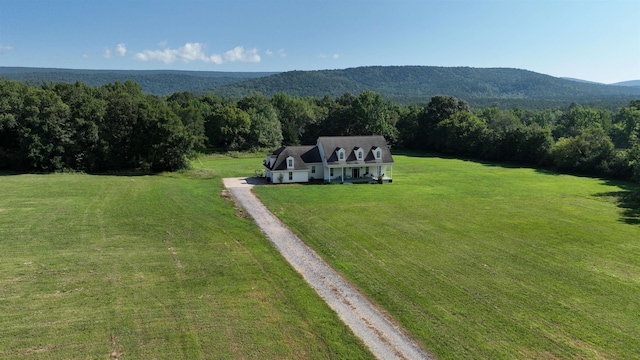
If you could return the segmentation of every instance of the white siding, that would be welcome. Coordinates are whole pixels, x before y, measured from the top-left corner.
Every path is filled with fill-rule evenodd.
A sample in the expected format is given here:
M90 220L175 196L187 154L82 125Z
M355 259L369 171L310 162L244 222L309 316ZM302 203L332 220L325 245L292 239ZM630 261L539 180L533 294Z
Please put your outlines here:
M307 166L309 170L308 171L308 179L323 179L324 177L324 170L323 172L324 167L323 167L322 163L308 163ZM315 165L315 173L312 173L312 170Z
M272 176L271 180L273 184L284 183L309 182L308 172L305 169L305 171L276 171L272 172ZM289 172L292 176L293 179L289 180ZM282 181L280 181L280 175L282 175Z

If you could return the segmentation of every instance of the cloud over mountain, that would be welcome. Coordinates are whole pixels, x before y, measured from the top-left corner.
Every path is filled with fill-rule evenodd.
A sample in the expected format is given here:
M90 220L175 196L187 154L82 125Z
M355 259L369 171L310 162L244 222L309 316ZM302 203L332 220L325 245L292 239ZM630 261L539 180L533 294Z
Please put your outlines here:
M193 43L187 43L183 46L176 49L166 48L163 50L147 50L135 54L134 58L141 61L160 61L166 64L173 63L177 61L181 61L187 63L194 61L201 61L207 63L221 64L225 62L242 62L259 63L261 59L257 49L253 49L245 50L243 46L238 46L224 53L224 55L217 54L207 55L204 50L205 44L195 42Z

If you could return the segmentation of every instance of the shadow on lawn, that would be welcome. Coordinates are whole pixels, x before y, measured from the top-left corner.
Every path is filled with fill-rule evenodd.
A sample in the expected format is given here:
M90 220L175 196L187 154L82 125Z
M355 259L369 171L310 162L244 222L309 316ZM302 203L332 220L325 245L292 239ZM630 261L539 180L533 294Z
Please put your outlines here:
M613 181L606 181L607 185L617 186L623 190L595 194L595 196L612 199L622 211L622 217L620 221L633 225L640 225L640 188L632 185Z

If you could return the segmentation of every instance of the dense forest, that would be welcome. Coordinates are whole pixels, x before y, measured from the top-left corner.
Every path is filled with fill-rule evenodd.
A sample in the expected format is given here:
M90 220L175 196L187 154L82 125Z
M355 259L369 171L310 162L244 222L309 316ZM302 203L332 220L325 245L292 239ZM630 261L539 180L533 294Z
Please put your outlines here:
M282 93L302 97L338 97L345 93L358 94L364 91L373 91L398 104L407 106L420 104L425 105L431 97L442 94L450 95L466 100L472 108L497 107L504 109L539 109L565 107L574 102L586 105L602 107L614 110L640 97L640 87L628 86L615 86L562 79L521 69L418 66L370 66L337 70L295 71L275 73L192 71L79 70L0 67L0 76L8 80L16 80L35 85L51 82L71 82L80 81L91 86L99 86L118 81L132 80L140 85L145 93L167 96L177 92L191 92L197 95L208 93L223 97L239 98L258 92L269 97Z
M238 98L220 97L212 94L198 95L188 92L177 92L169 96L145 95L139 85L131 81L113 83L95 87L80 83L47 83L41 86L27 85L18 81L0 80L0 170L41 172L64 171L107 172L130 170L170 171L188 167L190 157L197 153L213 149L222 151L271 150L283 145L314 144L318 136L357 135L384 135L393 148L534 166L581 174L640 181L640 100L633 100L615 110L573 104L563 108L502 110L496 107L471 108L466 101L449 95L435 95L424 105L401 106L377 93L366 90L354 95L347 92L339 96L302 97L281 93L270 96L254 93Z
M44 83L59 82L73 83L79 81L91 86L99 86L117 82L134 81L140 85L143 92L158 95L170 95L176 92L188 91L196 93L207 92L211 89L220 86L234 84L245 80L276 74L269 72L234 72L200 71L152 70L88 70L12 67L0 67L0 77L9 80L15 80L34 85L40 85Z

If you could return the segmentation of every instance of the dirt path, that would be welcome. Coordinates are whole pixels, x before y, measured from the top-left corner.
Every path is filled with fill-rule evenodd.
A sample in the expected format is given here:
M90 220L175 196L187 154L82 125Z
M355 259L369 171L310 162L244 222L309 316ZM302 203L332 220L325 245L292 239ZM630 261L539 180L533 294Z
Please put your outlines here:
M428 355L423 351L396 326L392 323L360 293L353 288L335 271L311 249L307 246L276 217L271 213L251 191L252 186L258 184L257 180L250 178L224 178L223 182L238 203L253 219L285 258L304 278L352 330L369 348L378 359L429 359Z

